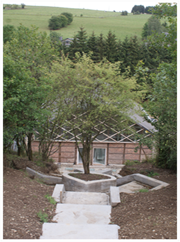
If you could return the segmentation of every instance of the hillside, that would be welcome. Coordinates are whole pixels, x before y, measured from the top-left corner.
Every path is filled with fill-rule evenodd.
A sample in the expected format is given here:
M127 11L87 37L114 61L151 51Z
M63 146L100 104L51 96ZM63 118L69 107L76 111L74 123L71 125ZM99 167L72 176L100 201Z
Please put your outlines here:
M40 31L45 31L49 34L50 32L48 28L48 21L52 15L58 15L64 12L68 12L72 13L74 18L72 24L65 28L63 28L57 31L59 33L65 38L69 37L70 38L74 37L74 34L76 34L80 27L84 27L84 28L90 36L94 30L95 35L99 36L101 32L105 37L110 30L115 33L117 39L123 40L126 36L130 37L135 35L140 39L143 26L150 16L151 15L144 14L138 15L128 14L128 16L121 16L121 12L103 11L95 10L77 9L54 7L27 6L26 5L25 9L9 10L3 10L3 25L10 24L16 27L21 23L29 28L32 25L38 26Z

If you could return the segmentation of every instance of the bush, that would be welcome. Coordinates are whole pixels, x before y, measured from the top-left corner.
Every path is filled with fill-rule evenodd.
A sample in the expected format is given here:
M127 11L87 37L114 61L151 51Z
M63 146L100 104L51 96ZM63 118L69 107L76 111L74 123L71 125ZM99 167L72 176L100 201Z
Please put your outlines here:
M66 27L68 23L68 21L67 17L63 15L58 15L60 16L52 16L50 20L49 18L49 26L47 26L51 29L49 30L55 30L59 29L63 27Z
M68 26L73 20L73 15L70 13L64 12L60 14L64 16L68 19Z
M128 12L126 11L122 11L121 15L124 16L128 15Z

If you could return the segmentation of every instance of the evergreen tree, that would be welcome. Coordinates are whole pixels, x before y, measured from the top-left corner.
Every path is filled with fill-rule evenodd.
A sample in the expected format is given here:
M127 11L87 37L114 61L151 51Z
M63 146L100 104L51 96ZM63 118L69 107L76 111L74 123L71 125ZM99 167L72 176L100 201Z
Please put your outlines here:
M87 44L89 51L90 51L92 52L91 57L91 58L95 63L99 61L99 56L97 50L98 50L97 47L97 38L94 33L94 31L91 36L89 38L87 42Z
M75 57L75 53L78 52L81 54L82 57L83 53L88 53L89 51L87 44L87 40L88 40L86 31L81 27L79 32L78 30L78 34L74 36L73 42L71 44L68 49L69 55L69 57L72 61Z
M110 61L111 63L115 63L113 62L117 61L117 45L116 38L115 34L114 34L110 31L109 30L107 37L105 41L105 47L106 51L105 55L108 61Z
M75 58L75 53L78 52L79 48L78 50L78 45L77 38L75 35L71 44L68 48L68 49L65 48L65 55L66 54L68 54L69 58L72 60L76 59ZM67 53L66 51L67 50Z
M99 37L97 39L97 52L99 57L99 61L103 60L103 59L105 56L105 42L102 32Z
M135 72L135 68L138 62L141 58L140 51L140 46L138 42L138 40L136 36L135 36L129 40L126 36L125 40L121 43L120 41L119 44L122 45L118 47L118 60L121 61L120 66L119 68L121 73L124 73L128 67L130 68L129 73L130 76L133 76Z
M80 30L79 29L77 36L76 34L78 46L78 52L82 53L81 54L82 57L83 52L86 53L88 53L87 38L88 40L87 35L87 34L83 27L81 27Z

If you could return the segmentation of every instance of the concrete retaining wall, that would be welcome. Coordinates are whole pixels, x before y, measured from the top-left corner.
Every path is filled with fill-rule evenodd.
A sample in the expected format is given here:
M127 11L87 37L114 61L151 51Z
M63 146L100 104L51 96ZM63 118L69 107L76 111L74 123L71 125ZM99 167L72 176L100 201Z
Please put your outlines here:
M61 184L62 184L62 178L53 176L45 175L35 171L32 169L28 167L26 167L26 172L28 173L29 177L33 178L37 178L38 179L46 184L50 185Z
M137 181L148 185L154 188L150 189L151 190L157 190L163 187L165 187L169 185L168 183L158 180L154 178L149 177L138 173L130 175L120 178L117 179L117 186L118 186L128 183L132 181Z
M106 174L106 176L110 177L110 179L104 179L93 181L84 181L73 177L67 174L63 174L62 179L63 185L64 183L65 189L66 191L70 191L93 192L104 192L109 191L110 186L116 186L116 178L112 176ZM103 175L101 173L97 173L95 174L99 174Z

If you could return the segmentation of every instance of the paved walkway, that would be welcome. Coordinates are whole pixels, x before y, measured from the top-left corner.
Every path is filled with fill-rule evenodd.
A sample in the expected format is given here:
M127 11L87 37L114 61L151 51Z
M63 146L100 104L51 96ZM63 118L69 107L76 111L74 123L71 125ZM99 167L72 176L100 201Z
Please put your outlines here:
M118 232L119 226L110 223L111 219L111 206L109 202L109 196L104 193L76 192L68 192L64 191L63 185L56 185L54 191L53 195L57 202L56 210L56 214L53 219L53 223L44 223L42 229L43 233L40 239L118 239ZM60 193L62 195L56 195Z

